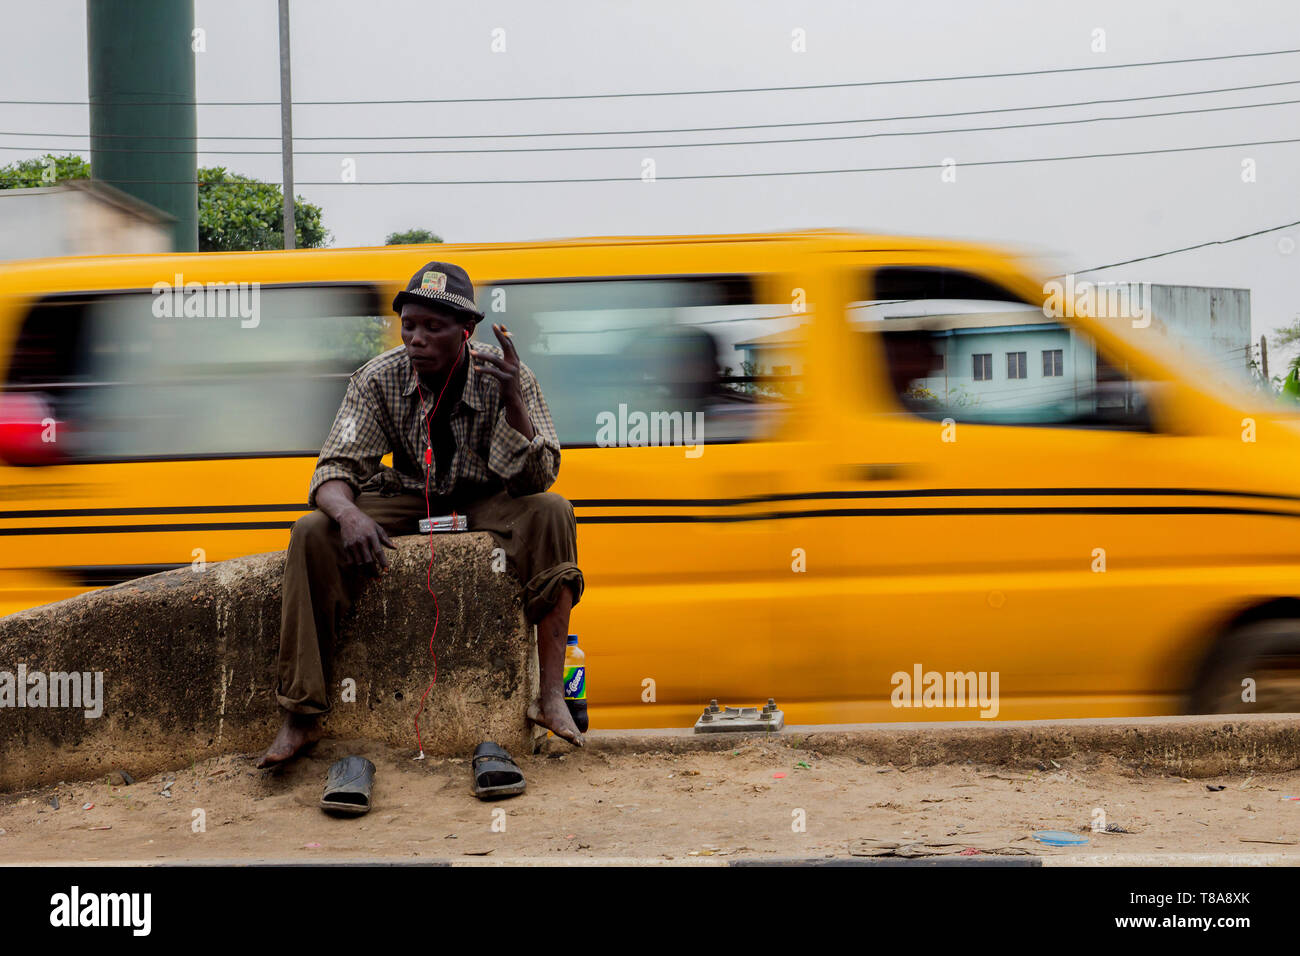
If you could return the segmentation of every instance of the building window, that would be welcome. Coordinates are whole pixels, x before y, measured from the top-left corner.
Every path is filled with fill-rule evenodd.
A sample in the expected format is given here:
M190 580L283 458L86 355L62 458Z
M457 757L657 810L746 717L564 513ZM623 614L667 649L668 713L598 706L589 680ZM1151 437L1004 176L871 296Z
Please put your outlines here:
M1027 367L1026 358L1027 352L1011 352L1007 353L1007 364L1008 370L1007 375L1008 379L1023 379L1027 378Z
M1063 376L1063 350L1059 349L1052 350L1042 350L1043 369L1042 373L1044 377L1059 377Z
M973 376L975 381L985 381L992 380L992 357L991 353L979 353L973 355Z

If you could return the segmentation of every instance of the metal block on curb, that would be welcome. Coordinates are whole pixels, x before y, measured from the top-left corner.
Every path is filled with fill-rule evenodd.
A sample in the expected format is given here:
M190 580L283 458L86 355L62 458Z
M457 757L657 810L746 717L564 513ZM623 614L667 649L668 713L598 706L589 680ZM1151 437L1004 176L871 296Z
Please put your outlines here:
M777 708L773 698L769 698L767 702L761 709L757 707L719 707L717 699L712 699L694 726L694 733L754 732L769 733L781 731L784 727L784 712Z

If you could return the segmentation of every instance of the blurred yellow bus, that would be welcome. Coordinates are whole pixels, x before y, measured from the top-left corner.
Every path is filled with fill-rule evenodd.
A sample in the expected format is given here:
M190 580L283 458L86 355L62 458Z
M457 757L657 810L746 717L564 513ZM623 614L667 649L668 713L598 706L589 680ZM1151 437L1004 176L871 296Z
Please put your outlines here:
M792 723L1127 716L1199 711L1300 710L1300 455L1300 434L1284 410L1213 384L1167 346L1159 324L1056 315L1045 281L1013 254L959 243L816 230L803 233L45 260L0 266L0 614L173 567L284 548L350 371L400 340L387 306L401 282L431 257L464 265L491 321L505 322L541 384L565 448L556 490L574 502L587 591L572 620L589 657L593 727L689 726L707 700L750 705L774 696Z

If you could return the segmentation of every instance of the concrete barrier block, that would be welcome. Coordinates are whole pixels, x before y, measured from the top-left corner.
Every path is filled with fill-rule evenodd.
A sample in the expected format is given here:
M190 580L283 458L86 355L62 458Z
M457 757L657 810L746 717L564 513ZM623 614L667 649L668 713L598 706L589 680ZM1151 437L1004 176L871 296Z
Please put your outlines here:
M284 553L275 552L166 572L0 618L0 790L9 791L62 780L85 779L121 770L140 776L221 753L259 751L269 743L282 715L274 699ZM523 617L519 580L512 573L491 571L493 538L483 533L436 536L432 580L441 613L436 637L437 684L429 694L420 724L426 755L469 756L477 742L494 739L508 749L529 752L534 734L524 715L538 681L535 641ZM435 671L430 649L435 604L426 587L430 540L425 536L395 537L388 574L367 584L357 604L343 616L329 674L334 697L323 727L329 736L372 738L415 751L414 715ZM344 701L344 680L355 680L355 701ZM96 681L102 681L102 696L94 702Z

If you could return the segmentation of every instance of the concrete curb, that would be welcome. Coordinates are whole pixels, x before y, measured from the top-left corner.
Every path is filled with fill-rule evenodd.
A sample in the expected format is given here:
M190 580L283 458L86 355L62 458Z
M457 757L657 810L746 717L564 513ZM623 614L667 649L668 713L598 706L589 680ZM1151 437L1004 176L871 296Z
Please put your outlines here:
M1011 866L1020 867L1041 865L1037 858L995 856L980 858L943 857L918 859L853 857L710 859L673 859L630 857L595 858L575 857L522 857L494 859L485 858L391 859L322 858L300 859L220 859L161 861L156 860L84 861L48 861L22 866L51 867L69 866L114 868L123 867L168 868L193 866L274 868L311 866L362 867L504 868L509 867L610 867L616 866L714 868L786 866L961 866L970 867ZM0 864L1 870L10 864Z
M974 762L984 765L1050 769L1052 760L1069 757L1095 763L1107 756L1129 771L1156 772L1191 777L1210 777L1232 772L1277 773L1300 769L1300 715L1234 715L1009 722L993 724L978 722L793 726L775 734L695 734L689 730L593 731L587 735L587 749L609 753L691 753L730 750L742 745L813 751L824 755L850 755L868 763L901 766L929 766Z
M530 867L553 866L565 867L590 866L651 866L724 867L728 862L721 860L666 860L659 858L620 857L599 859L576 857L556 858L538 857L504 858L498 860L455 858L386 858L343 858L266 858L262 859L224 858L160 861L156 859L101 861L64 860L17 864L0 863L0 871L10 868L53 868L70 866L80 868L115 868L236 867L272 868L289 867L396 867L437 868L464 867Z

